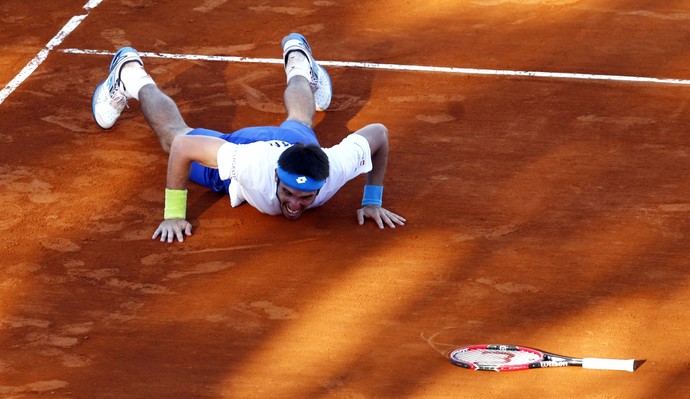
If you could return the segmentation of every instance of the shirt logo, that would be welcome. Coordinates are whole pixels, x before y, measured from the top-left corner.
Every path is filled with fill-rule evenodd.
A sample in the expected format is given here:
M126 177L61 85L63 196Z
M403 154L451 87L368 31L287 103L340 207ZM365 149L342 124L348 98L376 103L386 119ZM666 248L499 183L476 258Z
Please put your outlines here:
M273 147L277 147L281 148L282 147L287 147L292 145L288 142L276 140L271 140L266 142Z

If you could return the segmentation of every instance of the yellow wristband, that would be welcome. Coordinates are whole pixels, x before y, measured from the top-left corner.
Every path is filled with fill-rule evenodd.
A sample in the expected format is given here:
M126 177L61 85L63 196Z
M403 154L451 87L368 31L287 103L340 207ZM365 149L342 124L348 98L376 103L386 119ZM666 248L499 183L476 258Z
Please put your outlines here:
M165 202L164 219L186 219L187 190L183 190L169 189L166 188L165 193Z

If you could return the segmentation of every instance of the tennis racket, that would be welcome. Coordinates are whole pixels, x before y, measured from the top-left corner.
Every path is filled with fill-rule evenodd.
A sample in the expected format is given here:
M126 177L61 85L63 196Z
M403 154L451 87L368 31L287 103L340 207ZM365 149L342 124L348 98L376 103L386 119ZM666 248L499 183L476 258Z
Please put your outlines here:
M624 360L620 359L588 358L575 358L553 354L532 348L519 346L494 344L492 345L476 345L463 347L453 350L449 356L451 362L455 365L465 368L475 370L505 372L540 368L573 366L591 369L631 371L635 371L635 359Z

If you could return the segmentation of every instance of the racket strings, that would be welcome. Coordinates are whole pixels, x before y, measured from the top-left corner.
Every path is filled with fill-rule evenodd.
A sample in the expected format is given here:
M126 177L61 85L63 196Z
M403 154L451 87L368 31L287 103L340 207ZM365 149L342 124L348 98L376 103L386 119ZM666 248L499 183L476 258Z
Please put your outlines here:
M538 354L524 351L507 351L484 349L473 349L469 350L453 353L452 357L458 361L472 364L493 365L503 365L526 364L541 360L541 358Z

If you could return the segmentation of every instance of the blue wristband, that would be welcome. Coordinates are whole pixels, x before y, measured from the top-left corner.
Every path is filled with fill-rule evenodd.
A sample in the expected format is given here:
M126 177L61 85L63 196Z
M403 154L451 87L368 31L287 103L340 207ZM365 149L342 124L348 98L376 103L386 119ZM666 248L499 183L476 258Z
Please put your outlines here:
M371 205L377 206L381 206L382 204L383 186L371 185L364 185L364 193L362 201L362 206Z

